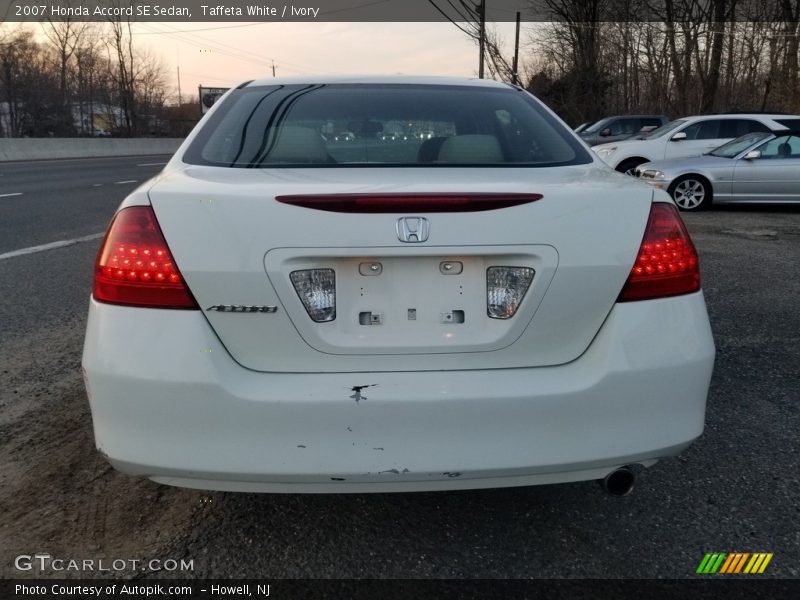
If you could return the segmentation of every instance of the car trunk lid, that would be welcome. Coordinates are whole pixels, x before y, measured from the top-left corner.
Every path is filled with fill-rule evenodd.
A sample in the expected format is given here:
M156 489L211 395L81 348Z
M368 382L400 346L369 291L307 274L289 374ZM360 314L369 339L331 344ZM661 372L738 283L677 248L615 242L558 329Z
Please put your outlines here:
M574 360L588 347L617 298L636 256L649 212L652 193L646 186L600 168L570 167L544 169L490 168L231 169L194 166L167 174L149 192L157 218L183 276L209 322L234 359L251 370L284 372L448 370L556 365ZM508 319L491 318L487 304L487 272L494 267L513 267L534 275L516 313ZM335 319L319 323L310 318L292 273L329 269L335 274ZM521 200L501 208L421 210L425 200L437 197L479 199L500 198ZM382 206L382 212L360 212L353 198L423 199L423 204ZM345 212L290 201L286 197L351 202ZM426 240L404 240L408 226L416 232L424 221Z

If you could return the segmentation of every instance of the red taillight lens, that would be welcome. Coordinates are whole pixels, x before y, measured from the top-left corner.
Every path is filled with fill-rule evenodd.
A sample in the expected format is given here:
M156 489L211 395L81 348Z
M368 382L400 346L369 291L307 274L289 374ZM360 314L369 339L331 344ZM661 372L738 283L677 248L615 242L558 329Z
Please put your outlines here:
M137 206L124 209L117 214L110 226L96 259L93 294L96 300L106 303L159 308L186 309L198 309L197 305L175 264L152 208L148 206Z
M631 301L673 296L694 292L700 290L700 278L697 252L675 206L665 203L654 203L651 208L649 219L640 249L627 281L617 301Z

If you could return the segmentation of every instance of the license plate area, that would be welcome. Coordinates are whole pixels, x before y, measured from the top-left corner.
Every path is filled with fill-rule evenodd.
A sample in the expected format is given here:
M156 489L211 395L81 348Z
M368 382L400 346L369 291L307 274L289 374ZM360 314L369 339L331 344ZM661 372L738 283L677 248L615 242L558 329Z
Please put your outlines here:
M276 249L266 253L265 264L267 274L293 324L303 339L316 350L336 354L407 354L493 351L509 346L520 336L531 320L556 269L557 253L551 246L512 246L514 247L322 249ZM491 266L516 266L533 268L536 274L516 315L508 320L491 319L487 314L486 269ZM336 320L325 323L315 323L309 318L290 281L290 272L303 269L333 269L336 275Z

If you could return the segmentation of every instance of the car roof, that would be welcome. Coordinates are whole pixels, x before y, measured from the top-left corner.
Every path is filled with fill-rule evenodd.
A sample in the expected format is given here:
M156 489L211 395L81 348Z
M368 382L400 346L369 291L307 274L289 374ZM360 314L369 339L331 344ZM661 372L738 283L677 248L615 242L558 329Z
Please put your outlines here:
M796 136L800 137L800 130L796 129L792 129L786 128L788 129L783 129L771 130L769 133L777 137L783 137L788 135L792 136Z
M604 120L610 118L636 118L647 117L668 118L666 115L654 113L644 113L640 114L630 114L612 115L599 120Z
M386 75L310 75L299 77L267 77L244 83L239 87L263 85L291 85L314 84L398 84L451 85L497 88L510 88L509 84L486 79L436 76Z
M790 117L800 118L800 115L796 115L779 113L721 113L719 114L693 115L691 116L681 117L680 120L695 119L708 119L731 118L757 118L773 120Z

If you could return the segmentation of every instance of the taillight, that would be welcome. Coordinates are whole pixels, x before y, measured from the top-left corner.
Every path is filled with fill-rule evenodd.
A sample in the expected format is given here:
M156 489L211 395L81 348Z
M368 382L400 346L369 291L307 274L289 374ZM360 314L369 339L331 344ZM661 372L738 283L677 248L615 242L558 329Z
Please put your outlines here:
M697 252L675 206L667 203L653 203L642 243L628 279L618 299L619 302L667 297L695 292L700 289L700 278Z
M111 224L96 258L93 295L97 301L114 304L159 308L182 309L198 309L197 304L188 289L174 261L151 206L136 206L124 209L117 214Z

